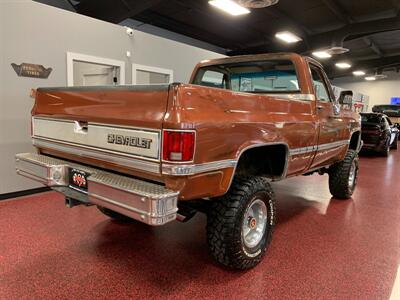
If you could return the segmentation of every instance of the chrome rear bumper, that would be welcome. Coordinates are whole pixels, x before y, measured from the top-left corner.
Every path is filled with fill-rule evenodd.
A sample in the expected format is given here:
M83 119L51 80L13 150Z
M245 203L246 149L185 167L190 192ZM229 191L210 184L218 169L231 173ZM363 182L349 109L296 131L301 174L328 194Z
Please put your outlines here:
M176 219L178 193L167 189L164 186L135 179L128 177L81 165L43 155L28 153L16 154L16 172L21 175L46 185L68 197L74 198L80 201L105 207L142 222L151 225L162 225ZM69 168L74 168L89 173L87 192L82 191L78 191L69 185Z

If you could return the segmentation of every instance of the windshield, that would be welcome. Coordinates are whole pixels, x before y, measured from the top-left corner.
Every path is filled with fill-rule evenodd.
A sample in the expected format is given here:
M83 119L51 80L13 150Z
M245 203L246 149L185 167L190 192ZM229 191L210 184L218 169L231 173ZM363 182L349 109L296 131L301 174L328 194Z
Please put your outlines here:
M390 111L395 111L400 113L400 105L377 105L373 107L372 110L377 112Z
M193 83L199 85L227 89L235 91L257 93L291 93L300 92L297 74L293 62L286 60L272 60L270 61L263 61L236 63L216 65L204 67L199 69L196 75Z
M361 113L362 123L375 123L379 124L381 121L381 116L376 114L362 114Z

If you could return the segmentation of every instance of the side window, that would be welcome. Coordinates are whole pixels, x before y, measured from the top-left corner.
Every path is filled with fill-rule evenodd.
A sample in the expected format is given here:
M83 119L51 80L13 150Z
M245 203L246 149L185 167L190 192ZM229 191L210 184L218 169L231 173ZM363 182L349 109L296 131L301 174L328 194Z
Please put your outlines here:
M204 86L206 86L218 88L226 88L226 77L223 73L215 71L207 70L207 72L206 70L201 78L201 80L200 84Z
M310 65L313 83L316 94L318 100L326 102L328 102L331 100L329 94L324 78L322 75L321 71L317 67Z

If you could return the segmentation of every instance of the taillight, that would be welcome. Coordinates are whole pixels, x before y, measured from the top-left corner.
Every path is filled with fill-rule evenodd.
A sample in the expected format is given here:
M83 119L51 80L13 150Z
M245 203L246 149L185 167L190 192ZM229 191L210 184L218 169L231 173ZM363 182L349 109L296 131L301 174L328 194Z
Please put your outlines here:
M172 131L164 130L163 135L163 160L168 161L177 161L181 162L194 160L193 159L195 143L195 132L177 131Z

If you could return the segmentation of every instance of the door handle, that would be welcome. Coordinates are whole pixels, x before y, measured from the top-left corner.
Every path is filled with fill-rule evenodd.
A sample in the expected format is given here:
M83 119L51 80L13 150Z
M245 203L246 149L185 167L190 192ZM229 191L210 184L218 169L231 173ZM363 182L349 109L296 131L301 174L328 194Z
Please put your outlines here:
M324 108L325 107L321 105L318 105L315 107L319 110L323 110Z

